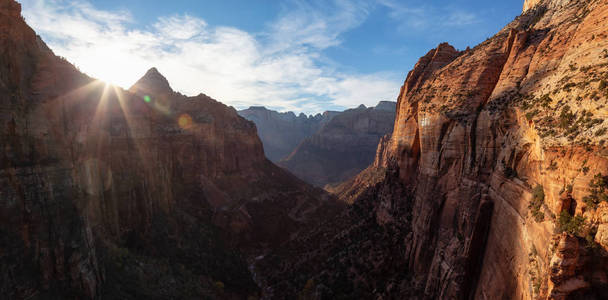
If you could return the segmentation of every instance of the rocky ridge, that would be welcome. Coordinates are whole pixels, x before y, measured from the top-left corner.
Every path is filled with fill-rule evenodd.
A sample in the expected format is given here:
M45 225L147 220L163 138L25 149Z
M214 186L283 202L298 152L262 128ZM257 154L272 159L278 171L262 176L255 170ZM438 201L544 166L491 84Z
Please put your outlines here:
M375 107L366 108L363 104L357 108L347 110L335 116L315 133L301 142L288 157L278 163L280 165L305 181L317 186L331 189L331 185L340 183L352 177L370 165L374 158L378 143L383 136L391 134L395 115L396 103L386 101L382 101Z
M493 37L472 49L458 51L444 43L423 57L408 75L400 93L392 138L381 140L373 165L339 189L340 196L354 206L326 225L283 246L292 252L275 251L257 265L268 278L265 292L277 298L305 294L317 299L348 297L435 299L604 299L608 297L606 226L608 157L605 142L608 69L608 4L604 1L525 1L524 13ZM271 270L266 263L279 261L280 268Z
M313 116L307 116L302 113L297 116L292 112L281 113L258 106L253 106L247 109L238 111L239 115L255 123L261 140L264 146L264 151L267 157L272 161L277 163L289 155L303 140L316 132L340 112L327 111L322 114L318 114Z
M238 116L236 111L204 95L187 97L173 91L167 81L156 69L151 69L129 92L90 78L63 59L56 57L21 17L19 4L12 0L0 0L0 172L0 294L11 299L52 298L122 299L140 297L151 299L184 298L209 298L238 299L258 295L258 289L252 280L245 261L245 254L279 244L308 224L324 219L341 209L323 190L310 187L266 159L254 124Z

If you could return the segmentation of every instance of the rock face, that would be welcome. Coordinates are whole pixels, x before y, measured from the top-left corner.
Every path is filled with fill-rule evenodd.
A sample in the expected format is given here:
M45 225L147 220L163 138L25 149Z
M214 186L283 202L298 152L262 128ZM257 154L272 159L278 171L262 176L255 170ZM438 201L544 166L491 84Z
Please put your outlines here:
M281 243L309 222L315 223L340 209L322 190L312 188L267 160L253 123L239 117L236 111L204 95L187 97L172 91L167 81L156 69L152 69L127 92L82 75L73 65L55 56L26 24L20 14L20 5L12 0L0 0L0 294L9 299L49 298L86 299L102 298L106 299L145 298L155 299L186 298L244 298L258 292L241 254L233 245L248 251Z
M422 58L409 74L401 90L392 138L381 140L374 163L357 177L339 187L340 196L354 206L330 223L285 245L281 251L275 251L258 264L259 271L267 275L265 291L279 298L308 293L319 299L343 296L356 298L479 299L608 299L606 229L606 206L608 186L608 150L605 143L608 96L608 3L604 1L548 1L526 1L523 14L490 39L472 49L461 52L444 43ZM276 261L281 262L275 271L268 266Z
M367 108L363 105L358 108L347 110L334 117L317 132L310 137L305 139L290 155L278 164L305 181L318 186L323 187L329 184L337 184L352 177L367 167L374 159L378 143L383 136L391 133L394 125L396 103L383 101L375 107Z
M238 111L239 115L255 123L261 140L264 146L264 152L269 159L274 162L278 162L289 155L305 138L309 137L321 128L340 112L329 111L313 116L307 116L303 114L296 116L293 112L281 113L261 107L250 107L249 109Z

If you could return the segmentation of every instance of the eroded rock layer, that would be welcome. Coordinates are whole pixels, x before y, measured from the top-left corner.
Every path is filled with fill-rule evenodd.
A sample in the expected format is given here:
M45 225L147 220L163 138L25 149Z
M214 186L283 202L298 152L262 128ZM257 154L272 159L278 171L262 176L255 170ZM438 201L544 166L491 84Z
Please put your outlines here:
M20 14L20 5L12 0L0 0L0 295L8 299L62 298L67 299L103 298L108 299L143 298L152 299L217 298L243 298L259 293L243 257L234 246L249 251L277 245L299 230L306 222L314 222L338 209L323 191L312 188L267 160L253 124L237 115L236 111L204 95L189 97L173 92L166 79L153 68L127 92L82 75L73 65L55 56L26 24Z
M346 295L351 297L451 299L608 299L608 263L605 215L608 198L608 150L606 146L608 89L608 3L604 1L526 1L525 12L493 37L472 49L458 51L444 43L422 58L409 74L401 90L392 138L381 141L374 164L357 177L338 188L343 199L354 206L335 220L345 226L330 225L298 240L314 244L318 239L335 241L340 247L322 246L318 249L293 246L300 260L296 263L288 258L297 255L275 252L264 259L282 261L279 271L270 270L262 261L258 267L279 283L270 280L264 290L278 298L305 293L322 299ZM383 277L381 283L368 273ZM388 242L384 248L373 246ZM363 284L343 284L355 281Z

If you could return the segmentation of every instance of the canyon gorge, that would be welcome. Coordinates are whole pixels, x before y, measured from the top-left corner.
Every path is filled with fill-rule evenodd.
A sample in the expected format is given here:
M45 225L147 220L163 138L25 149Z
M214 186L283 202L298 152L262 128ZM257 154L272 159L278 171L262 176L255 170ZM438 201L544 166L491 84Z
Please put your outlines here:
M510 299L606 299L608 290L605 232L607 152L605 143L608 66L608 4L604 1L526 1L523 14L494 36L474 48L460 52L444 42L420 59L405 81L399 97L393 137L382 139L373 164L358 176L339 186L335 193L352 207L316 230L299 236L265 257L258 267L269 273L265 292L279 297L303 293L319 298Z
M404 81L396 102L309 117L283 114L256 107L239 112L207 96L189 97L174 91L165 77L154 67L127 91L83 75L68 61L55 55L26 23L15 0L0 0L0 294L7 299L564 299L608 299L608 32L608 2L601 0L524 0L522 14L485 42L462 51L444 42L421 57Z
M374 107L367 108L363 104L354 109L349 109L342 112L330 111L308 117L302 114L296 118L292 112L286 113L279 113L258 107L253 107L239 112L240 115L255 123L268 157L274 156L265 149L283 149L273 161L303 180L316 186L325 187L331 190L332 186L341 183L357 174L370 165L374 158L377 146L382 137L392 132L394 125L396 102L382 101Z

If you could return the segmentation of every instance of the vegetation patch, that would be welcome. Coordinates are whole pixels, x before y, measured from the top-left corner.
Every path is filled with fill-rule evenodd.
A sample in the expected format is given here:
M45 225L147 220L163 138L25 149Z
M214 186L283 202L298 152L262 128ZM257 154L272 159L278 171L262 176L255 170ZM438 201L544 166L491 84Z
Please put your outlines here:
M544 189L542 185L537 185L533 190L532 192L533 196L528 206L529 209L536 222L540 222L544 221L544 212L541 211L542 207L544 203L545 196Z
M530 112L526 113L526 117L528 121L531 121L540 111L537 109L534 110Z
M597 173L594 177L589 183L590 193L589 195L584 197L583 200L586 205L594 209L597 208L598 204L602 201L608 201L608 176L603 176L602 173Z
M567 129L574 122L575 118L575 114L571 112L570 106L568 105L567 105L562 108L559 119L559 124L560 128L565 129Z
M571 235L583 237L585 226L585 217L578 215L574 216L570 215L567 211L562 211L558 218L558 224L557 228L559 233L565 232Z

